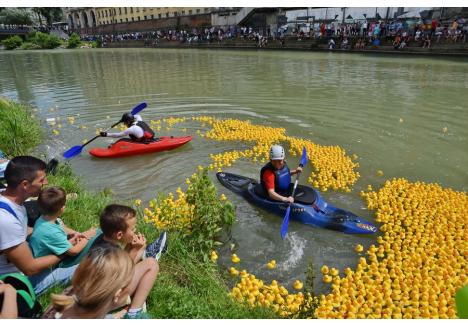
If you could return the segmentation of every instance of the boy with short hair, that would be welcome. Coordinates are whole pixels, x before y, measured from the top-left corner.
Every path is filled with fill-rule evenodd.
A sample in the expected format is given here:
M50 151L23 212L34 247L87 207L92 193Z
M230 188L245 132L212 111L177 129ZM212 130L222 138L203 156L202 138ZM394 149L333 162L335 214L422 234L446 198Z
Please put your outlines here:
M166 232L162 233L158 240L146 247L146 238L141 234L135 234L137 221L135 210L127 206L112 204L106 207L100 216L100 226L103 233L98 236L91 247L92 250L97 247L104 246L110 244L126 251L135 263L135 271L131 283L127 289L128 293L132 297L130 307L125 317L130 318L143 318L147 317L142 309L149 293L154 284L159 270L159 266L157 260L161 252L164 251L166 244ZM146 260L141 258L146 255Z
M42 214L35 223L32 234L29 240L30 246L33 252L34 257L41 257L46 255L53 254L60 256L65 254L71 256L79 255L85 247L89 240L97 232L93 228L83 233L77 232L67 227L59 217L62 215L65 209L66 198L66 194L63 188L59 187L49 187L41 191L38 198L38 205L39 209Z

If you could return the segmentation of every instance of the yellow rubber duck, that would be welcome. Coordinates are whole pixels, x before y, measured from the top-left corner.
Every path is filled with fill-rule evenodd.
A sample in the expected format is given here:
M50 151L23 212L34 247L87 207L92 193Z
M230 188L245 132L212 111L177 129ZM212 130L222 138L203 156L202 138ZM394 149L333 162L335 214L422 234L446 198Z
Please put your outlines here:
M236 254L232 254L231 261L234 263L239 263L240 261L240 259Z
M329 273L329 269L327 265L323 265L321 268L321 271L323 275L327 275Z
M303 283L299 280L295 280L293 284L294 289L297 290L301 290L303 287Z
M276 261L274 260L272 260L266 264L267 268L270 269L274 269L276 266Z
M211 253L210 258L210 259L214 264L217 261L218 257L217 253L215 253L217 252L213 250Z
M359 253L363 251L363 246L361 244L357 244L359 245L356 245L355 250L358 254Z
M230 267L229 270L229 272L231 276L235 276L239 275L239 271L233 267Z

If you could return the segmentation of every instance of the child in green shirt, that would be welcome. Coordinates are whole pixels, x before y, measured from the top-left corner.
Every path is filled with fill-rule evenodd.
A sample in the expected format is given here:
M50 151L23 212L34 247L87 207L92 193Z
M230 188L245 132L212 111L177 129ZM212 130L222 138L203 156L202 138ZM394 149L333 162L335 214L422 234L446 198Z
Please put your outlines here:
M79 255L86 246L90 238L96 234L96 230L92 228L85 232L81 233L74 231L66 226L59 217L64 212L66 200L66 192L60 187L51 187L43 189L38 198L38 207L42 214L35 223L32 234L29 240L29 244L35 258L53 254L60 256L62 255L75 256Z

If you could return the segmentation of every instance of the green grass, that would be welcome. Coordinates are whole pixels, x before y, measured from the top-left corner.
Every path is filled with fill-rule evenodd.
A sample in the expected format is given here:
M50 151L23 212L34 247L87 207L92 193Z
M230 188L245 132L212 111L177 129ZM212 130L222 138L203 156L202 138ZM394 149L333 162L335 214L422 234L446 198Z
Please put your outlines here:
M176 232L171 232L168 236L168 252L164 254L160 262L160 271L155 284L147 300L148 313L154 318L234 318L238 319L253 318L279 318L272 310L261 308L252 308L238 303L228 296L229 289L217 265L200 258L200 253L194 250L188 243L186 235ZM90 192L85 189L80 180L73 172L70 166L66 164L60 164L55 175L48 175L49 186L55 185L63 187L67 193L78 193L77 199L67 201L65 211L62 217L66 225L78 231L84 231L90 228L99 226L99 214L105 206L113 202L112 194L106 188L99 192ZM0 99L0 142L2 149L8 157L27 154L41 141L42 135L38 122L31 118L29 108L5 99ZM146 236L148 243L157 238L159 232L150 224L145 224L142 218L142 212L139 208L139 216L138 229ZM56 286L38 298L44 309L50 304L50 293L60 293L64 287ZM210 188L210 183L205 186Z
M160 272L156 282L147 300L148 312L153 318L236 318L277 318L276 314L269 309L251 308L237 303L227 295L229 290L216 264L201 261L193 251L189 249L181 233L175 232L168 235L169 246L167 252L160 261ZM112 196L105 190L97 193L92 193L85 190L68 165L60 165L55 176L49 176L49 185L57 185L63 187L68 193L75 192L79 195L76 200L67 200L66 209L62 217L66 225L78 231L83 231L91 227L98 227L99 223L98 218L99 212L108 204L112 202ZM149 243L158 237L159 233L151 224L145 224L140 217L138 224L138 230L143 233ZM45 307L50 304L50 293L61 293L63 287L56 286L40 297L41 304Z
M0 98L0 149L10 158L20 155L24 155L28 153L34 148L39 145L43 138L43 133L39 123L36 119L32 117L30 106L23 105L4 98Z

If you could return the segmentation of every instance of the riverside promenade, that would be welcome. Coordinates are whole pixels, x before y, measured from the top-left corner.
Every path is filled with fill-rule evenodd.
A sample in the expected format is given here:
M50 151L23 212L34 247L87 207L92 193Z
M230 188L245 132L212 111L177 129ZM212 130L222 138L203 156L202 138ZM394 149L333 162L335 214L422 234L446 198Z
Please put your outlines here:
M278 39L274 40L270 38L262 44L255 40L244 39L240 38L230 39L226 39L220 42L216 40L209 42L205 41L199 42L184 42L168 40L164 38L156 39L133 39L108 42L103 43L103 47L112 48L140 48L144 47L157 48L188 48L211 49L241 49L264 50L284 50L307 51L322 51L360 53L371 53L421 55L433 55L464 56L468 57L468 42L446 43L433 43L430 48L422 47L422 42L412 41L404 48L396 50L391 39L382 41L381 45L366 45L362 48L357 48L356 44L359 40L356 38L350 39L347 48L343 48L340 40L334 37L335 49L329 49L329 38L320 39L316 39L292 37L285 37L283 42Z

